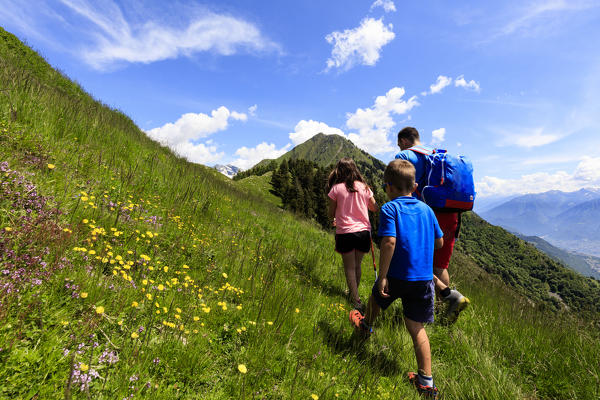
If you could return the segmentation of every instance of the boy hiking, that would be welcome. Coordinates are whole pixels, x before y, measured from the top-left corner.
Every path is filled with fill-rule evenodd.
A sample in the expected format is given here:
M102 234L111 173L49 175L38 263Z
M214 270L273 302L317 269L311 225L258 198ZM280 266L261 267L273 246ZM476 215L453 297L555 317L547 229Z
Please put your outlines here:
M408 378L420 393L436 398L438 391L432 379L430 343L423 324L434 322L434 307L433 258L434 248L441 248L443 244L443 233L431 208L424 203L412 197L411 193L416 189L415 178L415 168L410 162L403 160L394 160L386 168L384 174L384 189L390 201L381 206L380 215L379 235L382 239L380 250L380 270L379 277L372 289L365 317L357 309L350 312L350 320L357 330L367 337L372 333L372 325L380 310L385 310L399 297L402 301L405 325L412 339L418 366L418 373L409 373Z
M450 281L448 270L449 264L453 251L459 224L459 216L458 212L448 212L436 210L434 212L440 227L444 234L444 240L443 247L435 250L433 261L434 281L437 289L443 300L449 303L447 311L447 322L453 323L458 317L460 312L466 308L470 303L469 299L465 297L458 291L449 289ZM405 127L398 134L398 141L397 143L401 150L395 157L397 159L406 160L413 164L415 168L415 176L419 185L419 189L423 189L424 185L424 176L427 170L427 160L422 151L428 152L434 150L420 143L420 137L416 128L412 127Z
M360 299L358 292L361 276L361 264L363 257L371 248L371 227L368 215L368 210L377 211L377 205L371 190L357 168L353 160L349 158L341 158L329 176L327 185L329 202L328 213L336 228L335 243L335 250L341 255L350 296L354 307L364 312L364 307Z

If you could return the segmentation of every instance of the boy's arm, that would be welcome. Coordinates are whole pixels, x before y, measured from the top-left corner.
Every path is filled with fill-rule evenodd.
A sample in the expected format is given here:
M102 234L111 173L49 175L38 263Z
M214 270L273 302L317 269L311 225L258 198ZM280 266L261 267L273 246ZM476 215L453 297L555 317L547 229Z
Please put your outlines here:
M390 297L387 293L387 275L392 258L394 253L396 241L396 237L388 236L382 238L380 249L380 269L379 273L378 286L379 294L383 297Z
M439 249L443 247L443 242L444 244L443 237L439 238L436 238L434 243L435 249Z

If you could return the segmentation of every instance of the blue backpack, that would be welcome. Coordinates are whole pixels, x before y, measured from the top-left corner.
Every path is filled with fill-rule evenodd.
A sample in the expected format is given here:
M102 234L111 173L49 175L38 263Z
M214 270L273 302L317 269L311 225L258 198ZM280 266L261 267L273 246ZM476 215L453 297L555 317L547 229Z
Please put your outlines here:
M409 149L426 157L426 168L422 177L417 177L417 197L436 210L452 212L472 211L476 193L474 186L472 162L466 156L455 156L442 149L431 149L424 146L414 146Z

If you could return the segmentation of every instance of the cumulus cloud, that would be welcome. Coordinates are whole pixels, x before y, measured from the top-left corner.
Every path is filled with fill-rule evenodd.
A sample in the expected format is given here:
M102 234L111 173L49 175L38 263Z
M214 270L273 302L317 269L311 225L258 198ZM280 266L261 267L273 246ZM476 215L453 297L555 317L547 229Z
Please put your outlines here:
M254 105L248 108L248 112L250 116L256 116L256 111L258 106L255 103Z
M424 96L428 94L433 94L440 93L443 89L451 84L452 80L452 78L441 75L439 75L435 84L430 85L430 89L429 92L422 92L421 94Z
M345 137L345 135L343 131L337 128L331 127L325 123L317 121L311 120L302 120L295 126L295 130L288 135L293 144L296 145L300 144L311 138L319 133L327 135L335 134L340 136Z
M573 172L560 171L551 174L543 172L525 175L519 178L513 179L505 179L494 177L486 176L481 180L476 183L477 196L486 197L502 195L502 196L528 193L542 193L550 190L573 191L583 188L600 188L600 158L585 157L577 166Z
M358 108L355 113L347 113L347 120L346 124L349 129L358 131L355 133L350 133L347 138L360 148L370 153L385 153L394 149L388 137L389 132L395 125L392 115L400 115L406 113L419 104L414 96L405 101L403 98L405 92L404 88L394 87L387 92L384 96L377 96L375 103L372 107L364 109Z
M462 87L466 89L475 91L476 92L480 92L480 87L479 83L478 83L473 80L471 80L467 82L464 77L464 75L461 75L455 79L455 86L458 87Z
M446 129L444 128L438 128L440 129L433 130L432 133L432 144L435 145L439 145L444 142L445 138Z
M83 0L62 0L62 4L87 22L85 32L81 32L81 37L91 37L94 42L78 52L90 66L100 70L108 68L119 62L136 63L146 63L192 55L196 53L209 51L221 55L230 55L240 52L258 52L279 50L279 46L266 38L257 26L242 19L223 14L218 14L196 9L188 15L175 15L176 11L168 16L178 19L177 24L165 22L165 16L153 15L144 20L134 20L147 17L137 12L129 13L127 18L121 6L112 1L94 2Z
M374 8L381 7L383 8L385 12L395 12L396 8L394 2L391 0L377 0L372 4L370 9L373 10Z
M244 170L250 168L259 162L264 159L275 159L286 153L292 145L288 144L281 149L277 149L274 143L269 144L262 142L253 148L241 147L235 153L238 157L232 164Z
M379 60L381 49L395 37L392 24L385 25L381 19L365 18L361 22L359 27L352 29L347 29L342 32L336 31L329 34L325 38L333 47L331 57L327 61L327 70L334 68L338 68L345 71L350 69L358 64L373 66Z
M230 120L247 121L246 114L228 110L226 107L222 106L217 109L212 111L210 115L202 113L187 113L183 115L174 123L168 123L162 126L146 131L146 133L149 137L170 148L176 153L193 162L207 164L215 161L222 157L223 153L216 153L216 146L208 142L204 144L198 141L227 128Z

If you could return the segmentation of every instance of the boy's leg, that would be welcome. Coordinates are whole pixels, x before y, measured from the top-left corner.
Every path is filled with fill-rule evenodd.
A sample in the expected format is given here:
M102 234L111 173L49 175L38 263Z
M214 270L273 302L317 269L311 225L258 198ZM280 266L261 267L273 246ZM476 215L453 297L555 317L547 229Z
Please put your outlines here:
M423 323L414 321L406 317L404 319L406 327L412 339L415 351L419 372L427 376L432 376L430 343L426 332Z
M368 302L367 309L364 320L367 325L372 326L375 319L378 316L380 312L380 308L378 304L376 302L372 294L369 298Z
M341 254L344 267L345 276L350 293L351 299L356 305L360 300L358 293L358 287L356 277L356 272L355 257L356 249L346 253Z

